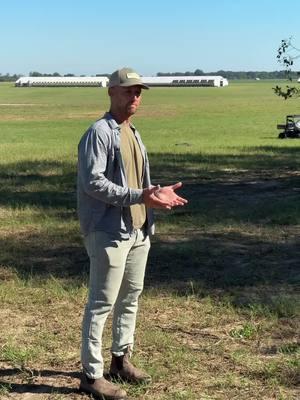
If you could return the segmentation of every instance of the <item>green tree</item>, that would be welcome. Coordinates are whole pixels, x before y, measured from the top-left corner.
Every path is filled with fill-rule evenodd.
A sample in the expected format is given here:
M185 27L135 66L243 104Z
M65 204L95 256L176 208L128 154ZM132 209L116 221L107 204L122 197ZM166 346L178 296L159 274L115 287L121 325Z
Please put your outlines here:
M33 71L29 73L29 76L32 77L40 77L44 75L36 71Z
M203 71L204 70L198 69L197 68L194 72L195 77L196 76L200 76L205 75Z

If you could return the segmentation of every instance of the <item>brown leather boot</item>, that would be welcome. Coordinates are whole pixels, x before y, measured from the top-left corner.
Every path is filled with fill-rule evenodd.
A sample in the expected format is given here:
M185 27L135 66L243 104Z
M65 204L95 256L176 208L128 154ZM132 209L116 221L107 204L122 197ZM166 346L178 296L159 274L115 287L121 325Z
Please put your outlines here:
M147 374L143 371L133 366L129 360L130 356L128 352L122 356L118 356L112 355L112 358L110 368L110 376L113 378L124 380L124 381L137 384L145 384L151 382L151 376Z
M79 390L89 394L93 394L97 399L102 400L126 400L127 396L125 391L112 383L108 381L103 377L95 379L88 378L84 373L81 379L80 386Z

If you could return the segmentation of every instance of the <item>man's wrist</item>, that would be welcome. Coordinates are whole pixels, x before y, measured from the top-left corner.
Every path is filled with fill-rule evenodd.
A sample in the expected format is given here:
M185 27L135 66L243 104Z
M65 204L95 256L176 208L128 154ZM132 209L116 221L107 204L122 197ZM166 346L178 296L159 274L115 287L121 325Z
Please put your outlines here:
M130 203L131 205L135 204L139 204L143 203L144 195L144 190L142 189L133 189L131 188L129 189L130 193Z

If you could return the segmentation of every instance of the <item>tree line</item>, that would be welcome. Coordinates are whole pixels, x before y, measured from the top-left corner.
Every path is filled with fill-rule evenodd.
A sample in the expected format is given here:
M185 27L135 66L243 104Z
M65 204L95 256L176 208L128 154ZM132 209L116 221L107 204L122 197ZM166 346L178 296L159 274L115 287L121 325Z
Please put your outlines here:
M213 75L220 75L229 80L241 79L245 80L262 79L287 79L287 70L275 71L268 72L266 71L232 71L220 70L213 72L205 72L201 69L197 69L193 72L189 71L183 72L158 72L155 76L190 76ZM29 76L34 77L70 77L77 75L70 73L62 75L57 72L51 73L42 73L35 71L29 73ZM0 74L0 82L14 82L22 76L21 74ZM288 78L291 79L295 79L299 77L299 72L290 71ZM110 74L106 73L102 74L97 74L94 76L105 76L109 77ZM85 75L79 75L83 77L87 75Z
M156 76L197 76L206 75L221 76L229 80L242 79L273 79L287 79L287 74L286 70L274 71L269 72L267 71L232 71L220 70L213 72L205 72L197 68L194 72L189 71L183 72L158 72ZM295 72L290 73L291 78L297 78L299 75L299 73Z

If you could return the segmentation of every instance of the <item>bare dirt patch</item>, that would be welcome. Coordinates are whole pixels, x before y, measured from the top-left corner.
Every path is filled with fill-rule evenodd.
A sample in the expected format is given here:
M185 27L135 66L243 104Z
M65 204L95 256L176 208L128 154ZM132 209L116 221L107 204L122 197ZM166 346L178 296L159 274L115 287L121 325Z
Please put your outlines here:
M75 400L79 399L83 400L91 398L87 395L85 395L78 390L79 387L80 375L77 367L73 370L67 368L63 370L59 369L35 370L28 369L23 371L9 367L9 365L0 362L0 386L3 388L7 387L8 393L0 396L1 399L34 400L49 400L61 398L67 398L71 400ZM13 375L13 380L11 379Z

